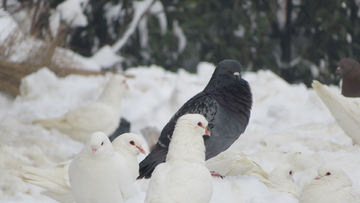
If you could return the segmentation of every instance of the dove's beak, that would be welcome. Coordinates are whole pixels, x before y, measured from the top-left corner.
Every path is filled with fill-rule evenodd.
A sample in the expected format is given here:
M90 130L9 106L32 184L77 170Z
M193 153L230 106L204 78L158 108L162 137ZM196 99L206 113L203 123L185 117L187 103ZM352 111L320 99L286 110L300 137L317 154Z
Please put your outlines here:
M97 147L92 147L92 154L93 154L97 151Z
M141 147L137 146L138 150L139 148L140 153L144 154L145 155L146 154L145 150Z
M211 136L210 132L206 127L205 130L205 134L208 134L206 135Z
M341 68L342 67L337 67L335 74L340 74Z
M313 179L316 180L318 180L323 177L321 176L317 176Z

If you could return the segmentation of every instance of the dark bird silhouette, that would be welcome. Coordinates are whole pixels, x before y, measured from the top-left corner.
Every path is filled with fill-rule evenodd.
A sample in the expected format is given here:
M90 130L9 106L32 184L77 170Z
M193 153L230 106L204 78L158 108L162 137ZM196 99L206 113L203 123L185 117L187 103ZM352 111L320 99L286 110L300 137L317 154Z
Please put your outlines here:
M252 104L252 94L248 82L241 78L241 65L237 61L231 60L224 60L218 64L210 80L205 89L186 102L173 116L163 129L157 143L152 151L140 164L139 175L138 179L144 178L150 178L153 171L158 164L165 161L174 128L178 118L187 113L196 113L201 114L206 118L209 123L208 128L212 136L205 139L206 155L207 160L217 155L231 146L245 130L248 124L250 116L250 112Z
M341 59L338 63L338 67L336 73L339 73L342 77L342 90L341 94L346 97L360 97L360 64L354 60L350 58L343 58L345 59Z

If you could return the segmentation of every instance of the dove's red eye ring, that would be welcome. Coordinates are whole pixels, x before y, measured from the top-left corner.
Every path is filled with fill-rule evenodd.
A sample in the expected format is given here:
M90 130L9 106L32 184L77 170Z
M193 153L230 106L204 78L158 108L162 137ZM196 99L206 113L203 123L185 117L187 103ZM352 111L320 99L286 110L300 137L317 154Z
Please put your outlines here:
M135 145L135 142L133 141L128 142L132 145Z
M229 71L229 68L226 68L226 71Z
M327 172L326 175L327 176L331 175L331 173L329 172Z
M198 126L202 127L202 123L200 122L198 122Z
M348 67L348 63L347 64L346 62L345 67Z

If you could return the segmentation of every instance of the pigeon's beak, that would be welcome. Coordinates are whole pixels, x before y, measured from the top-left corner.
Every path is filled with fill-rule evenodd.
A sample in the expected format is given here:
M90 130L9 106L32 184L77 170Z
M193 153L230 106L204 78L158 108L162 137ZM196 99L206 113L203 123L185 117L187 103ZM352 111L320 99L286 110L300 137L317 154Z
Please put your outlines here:
M323 177L321 176L317 176L313 179L316 180L318 180Z
M206 127L205 129L205 134L209 136L211 136L210 132Z
M141 153L145 155L146 154L145 150L141 147L139 146L135 146L139 149L140 153Z
M234 72L233 74L235 77L236 78L239 80L241 79L241 76L239 72Z
M341 68L342 67L337 67L335 74L340 74Z
M92 147L92 154L93 154L97 151L97 147Z

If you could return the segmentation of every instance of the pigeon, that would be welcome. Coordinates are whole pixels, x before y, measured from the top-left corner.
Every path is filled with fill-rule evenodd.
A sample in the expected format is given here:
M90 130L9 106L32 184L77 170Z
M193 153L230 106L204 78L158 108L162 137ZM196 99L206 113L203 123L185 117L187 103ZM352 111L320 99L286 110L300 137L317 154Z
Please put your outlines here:
M282 164L284 165L277 166L269 175L269 180L271 183L270 189L273 193L284 192L282 193L287 193L294 197L295 199L299 199L300 189L294 182L293 176L294 172L294 167L290 164Z
M299 199L299 203L345 203L360 203L360 195L356 192L352 186L352 182L348 175L340 168L336 166L328 164L323 164L325 165L320 166L317 172L318 176L316 177L309 183L302 188Z
M206 159L209 159L228 149L239 137L245 130L248 124L250 117L250 112L252 105L252 95L250 87L247 81L241 78L241 65L237 61L231 60L224 60L218 64L207 86L199 93L186 102L173 116L161 131L161 134L155 147L151 152L140 164L140 174L138 179L144 178L149 178L156 165L165 161L169 145L174 129L176 122L180 116L189 113L195 113L202 114L209 122L209 129L212 136L205 140L206 154Z
M146 154L145 150L142 147L143 140L136 134L132 133L124 133L117 137L112 143L114 149L124 157L127 159L127 164L130 169L133 179L134 183L139 174L139 164L136 156L139 152L143 154Z
M177 121L169 147L168 154L166 158L166 162L158 165L155 169L149 184L145 199L146 203L174 202L193 203L205 203L209 202L212 196L213 183L212 182L212 177L205 164L205 157L204 134L211 135L207 129L208 123L204 116L197 114L187 114L180 117Z
M90 202L95 203L101 203L105 202L110 203L121 203L135 195L136 191L132 178L131 170L126 166L127 160L115 151L110 141L105 133L99 132L94 132L86 143L83 149L74 158L71 163L68 171L72 194L76 203L86 203Z
M68 170L72 160L67 161L59 164L54 167L42 168L38 168L26 166L20 167L26 172L19 175L24 181L43 188L46 190L41 193L59 202L64 203L73 203L74 199L71 192L71 187L68 174ZM144 149L141 147L142 143L141 138L137 134L131 133L126 133L117 137L112 143L114 149L119 153L127 160L126 164L131 172L133 183L138 175L139 165L136 157L137 153L145 153Z
M315 80L314 80L312 85L315 90L317 94L325 104L339 125L342 129L352 140L354 144L360 144L360 98L348 98L341 95L333 91L327 86L322 84Z
M360 64L356 61L350 58L343 58L345 59L341 59L338 63L338 67L335 73L339 73L342 77L342 90L341 94L346 97L360 97Z
M269 186L271 185L268 174L264 171L262 167L255 162L250 156L238 150L227 150L212 158L206 161L206 165L209 170L219 173L222 176L227 176L248 175L253 176L257 178L266 185Z
M75 140L82 142L86 142L89 138L92 132L99 131L103 132L109 136L116 130L120 121L120 106L122 98L127 87L124 76L116 73L107 84L97 101L91 103L70 111L61 117L37 120L32 123L40 125L48 129L54 128L64 134L68 135Z

